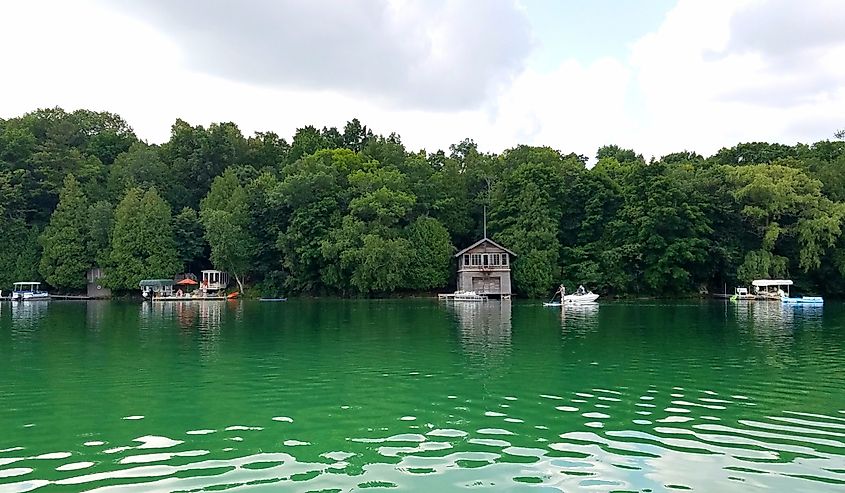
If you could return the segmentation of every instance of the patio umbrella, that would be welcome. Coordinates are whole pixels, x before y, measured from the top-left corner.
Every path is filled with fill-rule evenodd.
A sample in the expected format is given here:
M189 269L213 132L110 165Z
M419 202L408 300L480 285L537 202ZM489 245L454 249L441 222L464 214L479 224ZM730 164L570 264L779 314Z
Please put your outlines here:
M186 278L176 283L178 285L186 286L191 285L196 285L199 283L198 282L189 278Z

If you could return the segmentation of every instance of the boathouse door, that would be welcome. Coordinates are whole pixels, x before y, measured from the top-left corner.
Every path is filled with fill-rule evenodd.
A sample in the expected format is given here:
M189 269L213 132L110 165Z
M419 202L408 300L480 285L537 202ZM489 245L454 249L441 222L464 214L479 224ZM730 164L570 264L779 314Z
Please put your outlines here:
M501 279L498 277L490 277L486 278L482 277L472 277L472 288L476 293L483 294L499 294L501 291Z

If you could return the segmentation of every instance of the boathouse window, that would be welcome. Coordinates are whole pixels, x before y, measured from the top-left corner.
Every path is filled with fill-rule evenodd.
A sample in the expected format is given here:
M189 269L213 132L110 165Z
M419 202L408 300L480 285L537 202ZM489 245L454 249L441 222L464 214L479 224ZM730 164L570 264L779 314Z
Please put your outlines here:
M496 266L500 265L500 255L498 254L494 254L492 255L491 256L491 265Z
M471 259L471 265L476 266L481 265L481 254L472 254Z
M483 265L486 266L488 265L488 256L489 255L485 254L483 256Z
M502 254L501 259L501 264L505 266L508 265L508 255L506 254Z
M464 264L465 266L469 266L470 264L470 256L469 254L465 254L464 257Z

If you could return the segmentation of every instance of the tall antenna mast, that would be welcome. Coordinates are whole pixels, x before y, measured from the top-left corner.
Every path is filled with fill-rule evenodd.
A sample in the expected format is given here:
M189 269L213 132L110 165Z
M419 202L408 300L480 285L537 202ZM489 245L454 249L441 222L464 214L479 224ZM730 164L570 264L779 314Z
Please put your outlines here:
M484 209L483 218L483 236L486 240L487 236L487 217L486 206L485 204L483 211Z

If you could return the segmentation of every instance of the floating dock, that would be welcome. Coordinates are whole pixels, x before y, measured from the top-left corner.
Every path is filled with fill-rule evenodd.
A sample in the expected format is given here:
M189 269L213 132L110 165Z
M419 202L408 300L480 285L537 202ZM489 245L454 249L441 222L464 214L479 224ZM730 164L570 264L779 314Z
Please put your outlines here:
M155 297L150 300L154 302L177 301L194 302L211 301L224 301L228 299L235 299L224 296L200 296L196 297L188 296L165 296L161 297Z
M472 292L456 292L454 293L438 294L438 299L442 301L449 301L472 302L479 302L488 301L488 295L482 295Z

